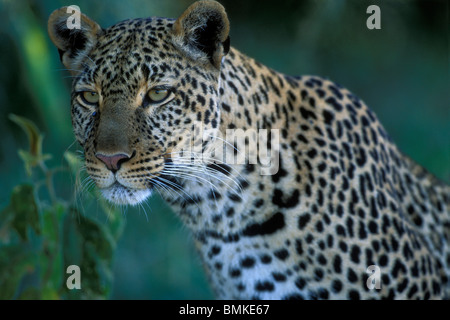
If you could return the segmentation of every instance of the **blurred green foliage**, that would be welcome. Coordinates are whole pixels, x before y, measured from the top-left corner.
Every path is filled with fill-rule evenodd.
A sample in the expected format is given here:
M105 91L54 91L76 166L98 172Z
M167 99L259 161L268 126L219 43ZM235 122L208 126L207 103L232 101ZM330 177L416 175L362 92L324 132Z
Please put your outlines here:
M81 215L75 204L73 199L59 199L53 183L55 173L60 170L71 170L73 174L78 174L83 166L82 161L69 151L66 152L67 166L60 168L47 168L46 161L51 157L43 152L43 136L35 124L28 119L11 114L10 119L23 129L28 138L29 146L27 150L18 150L32 183L20 183L12 189L9 205L0 212L0 299L103 299L109 297L112 285L112 264L115 247L123 229L123 218L114 210L109 209L104 200L97 200L98 196L95 192L84 195L79 200L86 204L93 200L100 202L109 219L106 223ZM65 280L74 272L66 272L68 266L77 265L83 272L83 290L81 290L81 274L78 280L80 290L69 289ZM49 196L49 201L41 194L40 189L44 189Z
M71 133L70 112L70 76L59 61L57 51L49 41L46 31L46 20L53 10L65 5L78 5L82 11L105 27L127 18L153 16L177 17L192 1L187 0L142 0L126 1L0 0L0 108L3 115L0 119L0 213L0 298L68 298L97 297L145 299L212 299L201 265L187 232L162 200L155 196L147 204L134 208L110 208L101 201L94 200L95 190L76 173L58 168L76 168L78 148ZM328 77L351 90L371 107L402 150L443 180L450 181L450 121L448 25L449 4L447 0L285 0L281 1L257 0L236 1L222 0L231 21L231 42L234 47L275 69L291 75L312 74ZM69 265L78 263L90 271L82 274L82 288L81 292L64 290L65 269ZM366 25L366 9L371 3L381 7L381 30L367 30ZM6 116L12 113L31 119L35 126L25 121L21 126L40 134L28 136ZM40 150L24 149L28 138L37 147L44 141L45 154ZM85 198L74 197L74 188L78 178ZM52 186L48 186L45 170L50 170Z

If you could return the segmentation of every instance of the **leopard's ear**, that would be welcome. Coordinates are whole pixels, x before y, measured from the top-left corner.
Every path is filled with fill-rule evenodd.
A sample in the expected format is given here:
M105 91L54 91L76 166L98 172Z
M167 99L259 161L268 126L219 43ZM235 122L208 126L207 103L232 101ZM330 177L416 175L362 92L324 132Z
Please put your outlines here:
M58 49L61 60L65 67L70 70L72 74L78 73L82 62L86 56L96 44L98 35L103 31L98 24L83 14L74 6L63 7L54 11L50 16L48 22L48 32L51 40Z
M216 68L220 68L222 57L228 53L230 47L229 34L229 21L227 15L223 6L215 1L206 0L196 2L189 7L176 21L173 26L174 42L180 49L193 59L197 61L203 61L212 63Z

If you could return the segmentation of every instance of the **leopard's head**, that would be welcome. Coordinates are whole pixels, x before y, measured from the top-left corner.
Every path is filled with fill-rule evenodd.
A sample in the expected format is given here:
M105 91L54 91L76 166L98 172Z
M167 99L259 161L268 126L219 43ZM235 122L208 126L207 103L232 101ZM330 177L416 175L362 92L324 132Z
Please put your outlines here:
M208 148L212 139L204 139L205 131L212 138L220 126L220 111L217 101L221 61L229 49L229 23L224 9L219 3L212 1L199 1L190 6L178 19L154 18L128 20L104 29L85 15L66 7L57 10L51 14L48 24L48 31L51 39L59 51L61 60L73 77L72 96L72 123L76 138L84 150L86 170L106 198L115 204L137 204L147 198L155 186L173 183L171 179L177 175L177 170L172 170L174 163L186 161L186 147L199 147L204 151Z

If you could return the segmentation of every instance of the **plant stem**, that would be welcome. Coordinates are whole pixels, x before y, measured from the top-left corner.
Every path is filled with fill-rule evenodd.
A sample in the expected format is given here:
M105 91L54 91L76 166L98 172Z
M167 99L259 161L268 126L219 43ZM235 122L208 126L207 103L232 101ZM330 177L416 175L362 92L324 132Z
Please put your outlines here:
M54 245L57 247L59 243L60 230L58 225L58 221L55 210L57 210L58 199L57 199L53 181L53 175L56 170L48 169L43 160L39 164L39 165L45 176L45 181L48 191L52 205L52 207L50 210L52 224L54 229L57 230L56 235L56 239L54 239ZM57 254L56 251L59 251L61 249L53 250L49 249L49 242L48 238L47 241L44 241L44 253L49 261L47 269L43 276L42 282L44 286L48 284L52 275L54 266L54 261ZM52 247L50 244L50 248Z
M55 192L53 180L53 171L48 169L43 161L42 160L39 164L41 169L45 175L46 180L46 184L50 198L51 201L54 206L57 202L56 192Z

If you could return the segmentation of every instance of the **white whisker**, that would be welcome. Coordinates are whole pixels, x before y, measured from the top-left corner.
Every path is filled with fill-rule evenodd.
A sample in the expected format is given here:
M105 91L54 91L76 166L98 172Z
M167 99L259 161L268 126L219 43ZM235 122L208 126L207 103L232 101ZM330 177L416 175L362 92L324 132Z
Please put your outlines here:
M216 186L212 182L207 180L199 175L191 174L193 173L197 173L216 180L222 183L226 186L231 190L233 190L233 187L221 178L226 177L230 181L238 188L240 193L244 192L239 182L226 175L225 175L218 170L203 167L197 167L190 165L166 164L165 170L171 170L168 172L175 174L179 174L183 175L183 178L187 177L191 177L199 179L207 183L211 186ZM213 174L215 173L220 173L220 176Z

